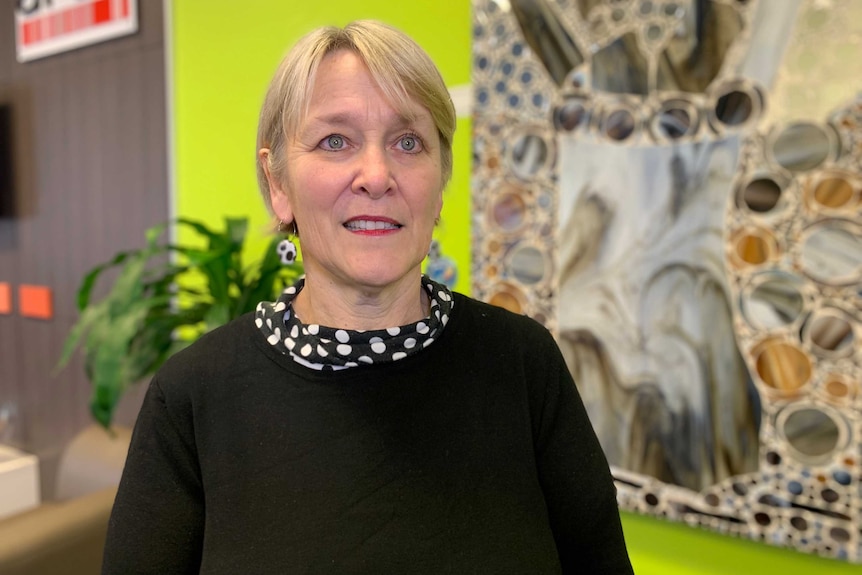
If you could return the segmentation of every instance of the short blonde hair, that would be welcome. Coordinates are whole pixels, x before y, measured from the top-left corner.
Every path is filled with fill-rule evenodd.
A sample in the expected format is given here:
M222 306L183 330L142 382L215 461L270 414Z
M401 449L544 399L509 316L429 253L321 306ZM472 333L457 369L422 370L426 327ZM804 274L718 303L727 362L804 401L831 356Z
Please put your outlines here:
M284 176L287 139L295 136L298 129L308 112L318 66L327 55L339 50L351 50L364 62L373 78L393 107L410 119L409 101L413 99L427 108L440 136L442 185L446 185L452 173L452 141L456 125L456 114L451 98L439 71L425 51L413 40L401 31L380 22L371 20L357 20L342 28L330 26L315 29L299 40L281 62L270 84L260 112L257 137L257 150L269 147L268 166L272 176L282 182ZM268 210L272 212L269 184L262 164L258 159L257 172L259 187Z

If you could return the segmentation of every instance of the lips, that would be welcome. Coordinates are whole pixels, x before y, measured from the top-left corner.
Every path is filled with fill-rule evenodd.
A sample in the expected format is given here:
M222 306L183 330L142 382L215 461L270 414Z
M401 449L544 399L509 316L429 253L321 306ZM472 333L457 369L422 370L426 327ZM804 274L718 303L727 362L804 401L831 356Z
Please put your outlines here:
M371 217L360 217L358 218L353 218L344 223L344 227L351 231L362 232L380 232L393 231L401 228L403 226L395 221L387 218Z

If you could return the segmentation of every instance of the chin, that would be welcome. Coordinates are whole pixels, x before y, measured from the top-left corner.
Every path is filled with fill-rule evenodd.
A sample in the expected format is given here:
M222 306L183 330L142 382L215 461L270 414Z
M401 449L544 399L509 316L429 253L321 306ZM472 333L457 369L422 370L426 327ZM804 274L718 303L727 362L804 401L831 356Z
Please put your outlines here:
M403 279L415 276L418 281L421 273L421 268L420 264L413 266L398 265L390 259L382 261L376 262L367 262L371 265L363 265L350 271L349 276L355 284L372 288L382 289L395 284Z

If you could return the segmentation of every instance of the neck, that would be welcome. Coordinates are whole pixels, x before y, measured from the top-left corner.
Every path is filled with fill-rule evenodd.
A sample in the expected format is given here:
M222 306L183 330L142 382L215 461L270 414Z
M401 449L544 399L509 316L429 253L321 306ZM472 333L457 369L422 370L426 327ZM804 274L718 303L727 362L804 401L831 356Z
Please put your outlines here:
M421 276L412 274L395 283L381 287L350 287L315 280L314 276L306 276L304 287L293 302L293 308L298 318L305 324L317 324L331 327L355 330L372 330L404 325L418 321L428 316L430 312L430 299L421 285Z

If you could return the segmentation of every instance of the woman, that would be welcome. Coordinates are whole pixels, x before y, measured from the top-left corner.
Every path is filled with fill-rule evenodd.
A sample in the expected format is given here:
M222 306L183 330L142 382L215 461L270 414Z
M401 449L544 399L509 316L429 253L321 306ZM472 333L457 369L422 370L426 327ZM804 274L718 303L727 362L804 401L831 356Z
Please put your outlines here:
M631 573L608 467L556 344L545 329L529 319L469 299L421 276L420 267L442 206L442 191L450 175L455 114L443 81L427 55L407 36L380 23L360 20L342 29L322 28L303 38L281 63L263 105L258 134L259 182L274 219L300 232L306 277L275 301L207 335L168 362L152 382L139 417L110 524L104 573Z

